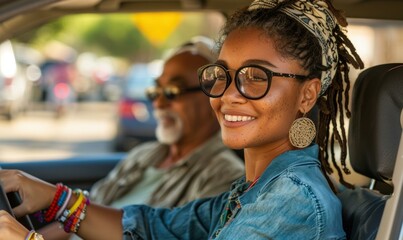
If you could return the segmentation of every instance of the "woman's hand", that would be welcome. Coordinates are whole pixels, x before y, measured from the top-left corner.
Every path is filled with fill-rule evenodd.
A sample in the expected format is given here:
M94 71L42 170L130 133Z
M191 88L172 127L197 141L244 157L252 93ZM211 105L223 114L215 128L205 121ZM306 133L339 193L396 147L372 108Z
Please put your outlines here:
M48 208L52 202L56 192L56 186L43 181L19 170L0 170L0 183L6 193L15 191L19 193L22 200L21 204L13 209L16 218ZM84 239L122 239L123 226L122 225L122 210L102 206L95 204L91 204L87 209L85 219L80 222L80 227L77 234ZM0 240L7 240L11 239L20 240L24 240L29 231L22 226L5 211L0 211ZM77 197L72 196L67 207L69 208L77 201Z
M0 170L0 183L6 193L11 192L19 192L22 202L21 204L13 209L14 214L17 218L46 208L50 205L52 201L56 191L56 187L53 185L43 181L28 174L18 170Z
M0 210L0 240L8 240L12 239L19 240L23 240L28 234L30 232L7 212L3 210Z

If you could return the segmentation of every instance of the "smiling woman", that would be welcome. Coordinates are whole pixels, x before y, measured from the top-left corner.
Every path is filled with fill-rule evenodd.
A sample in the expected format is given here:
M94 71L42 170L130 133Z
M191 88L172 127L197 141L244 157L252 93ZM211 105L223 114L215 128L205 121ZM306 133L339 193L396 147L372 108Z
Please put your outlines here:
M51 183L62 182L73 188L90 189L93 183L104 176L122 158L122 154L110 154L117 125L115 120L117 105L126 77L127 70L136 64L145 65L164 56L167 49L196 35L204 35L217 39L219 30L225 19L235 11L250 4L251 0L157 0L153 1L125 0L112 1L106 0L81 1L77 0L33 0L0 1L0 41L11 39L12 44L25 43L41 50L49 39L63 47L50 53L68 53L68 58L59 59L75 68L73 84L77 101L63 118L55 119L49 107L41 101L46 98L46 90L39 87L40 80L29 82L34 84L30 106L27 112L15 121L7 122L0 118L0 167L5 168L18 168ZM251 131L240 131L235 133L234 129L261 121L265 111L280 112L267 105L257 103L252 111L238 111L228 105L244 104L238 100L242 97L257 102L261 96L275 97L284 87L299 89L299 84L291 85L297 79L272 74L276 73L306 76L307 72L297 68L287 68L271 59L267 63L258 62L236 63L228 61L230 55L226 48L237 39L230 38L223 50L222 60L211 66L206 67L203 89L206 93L216 95L212 88L214 81L223 80L225 88L220 88L221 101L213 98L212 103L225 130L223 135L236 137L227 140L232 147L242 147L246 144L256 145L268 139L263 130L270 130L278 136L284 134L270 122L256 126L255 132L260 133L253 143L248 137ZM403 1L363 0L333 0L335 8L344 10L349 24L344 32L352 42L364 62L365 70L375 65L403 62L403 16L401 12ZM397 191L383 185L383 179L375 181L355 172L350 164L347 146L334 141L334 151L325 156L330 160L329 170L334 170L329 176L332 181L339 183L341 178L357 187L368 188L370 181L376 190L389 194L394 191L393 197L397 197ZM142 116L152 116L144 106L136 110L130 100L122 102L125 117L140 112ZM379 236L379 239L398 239L402 237L401 222L388 223L386 227L393 230L397 238ZM351 96L355 80L362 71L350 68L349 78L351 83L344 96ZM262 82L258 81L251 85L249 76L254 76L253 80L271 79L256 93L252 87ZM16 62L24 68L39 69L39 62ZM351 175L332 166L341 163L345 158L345 169L350 169ZM247 179L254 182L251 189L260 186L250 171ZM347 130L349 126L349 117L338 115ZM329 136L341 129L339 124L329 129ZM242 49L237 49L234 59L242 59ZM292 110L296 105L287 105L285 99L281 107ZM235 200L229 207L234 210L238 204ZM39 134L47 134L46 140L40 138ZM279 114L273 115L274 119L284 117ZM29 55L25 53L19 54L15 50L16 56ZM213 73L220 77L212 80ZM69 125L68 130L58 128ZM164 21L157 19L165 14ZM42 61L48 55L40 55ZM365 148L372 149L376 146L370 145ZM43 224L34 222L37 228ZM290 96L289 101L298 101ZM160 24L170 22L167 27ZM251 37L255 32L249 32ZM365 119L367 123L373 120ZM122 132L129 133L129 129Z
M320 138L318 143L309 143L301 147L292 145L289 139L289 127L312 109L319 98L325 107L320 108L321 118L320 126L329 127L329 118L336 122L335 113L344 111L341 101L335 101L346 89L344 85L349 83L347 67L352 64L356 67L362 67L360 60L342 30L345 25L345 20L328 1L294 1L256 0L246 9L239 10L227 21L220 38L217 64L210 73L205 73L206 67L199 71L199 79L203 88L204 76L209 76L207 86L213 86L211 91L204 89L220 124L223 142L230 148L245 149L245 176L237 180L229 191L212 198L199 199L178 208L153 209L143 205L132 205L125 207L121 211L109 210L95 204L89 205L80 192L73 198L73 215L77 215L76 206L83 205L85 219L80 217L84 224L70 229L69 220L59 219L67 233L72 231L85 238L106 238L145 239L171 237L177 236L182 239L230 239L251 237L255 239L280 238L300 238L312 233L315 239L342 239L346 236L342 228L340 204L332 191L332 185L325 172L328 162L322 157L327 151L326 147L329 140ZM57 202L60 194L59 186L46 186L22 177L25 184L17 183L17 188L36 185L50 196L56 194L53 203ZM165 75L172 72L170 67L156 82L162 86L171 80ZM4 171L1 175L3 182L10 182L15 173ZM157 108L169 102L160 96L154 103ZM51 198L37 200L38 205L47 207ZM211 114L211 110L200 109L193 114ZM222 80L226 82L225 87L220 88ZM235 69L235 75L226 73ZM243 228L242 234L235 229ZM98 216L109 216L101 220ZM329 128L321 128L327 133ZM110 228L106 231L107 221ZM46 214L52 210L52 204ZM29 204L26 199L22 204ZM332 109L331 115L327 109ZM270 221L275 224L265 224ZM98 228L100 232L92 231ZM316 57L323 54L323 58Z

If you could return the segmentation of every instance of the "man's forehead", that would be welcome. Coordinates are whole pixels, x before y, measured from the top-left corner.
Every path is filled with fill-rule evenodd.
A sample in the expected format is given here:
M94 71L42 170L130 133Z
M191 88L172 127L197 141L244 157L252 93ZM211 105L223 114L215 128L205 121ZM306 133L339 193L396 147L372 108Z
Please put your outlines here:
M174 76L167 77L161 76L161 77L156 79L155 82L155 83L157 86L168 85L182 86L186 86L189 85L189 82L184 76L178 75Z

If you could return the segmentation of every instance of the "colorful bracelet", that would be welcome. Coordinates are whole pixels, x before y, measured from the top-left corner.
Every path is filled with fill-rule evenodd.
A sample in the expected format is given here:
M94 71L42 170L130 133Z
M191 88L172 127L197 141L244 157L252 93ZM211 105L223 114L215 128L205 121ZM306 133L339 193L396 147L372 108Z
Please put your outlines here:
M41 222L50 222L56 220L60 222L63 226L64 231L68 233L72 232L76 233L78 230L82 221L84 220L86 215L87 207L90 204L88 191L83 191L79 189L74 190L74 191L60 183L56 184L56 192L54 197L50 205L46 210L40 211L34 214ZM41 240L44 238L39 234L34 231L30 231L24 240ZM68 204L70 201L73 194L77 197L71 208L67 209Z
M78 197L76 201L73 205L69 210L69 214L68 216L72 215L77 209L80 205L82 201L83 201L85 197L82 190L78 189L73 192L77 195L78 195Z
M77 189L78 190L74 190L74 194L78 197L76 201L70 209L65 209L59 218L57 219L63 226L64 231L68 233L72 232L76 233L78 231L81 221L84 220L84 219L86 215L86 211L87 207L90 203L88 196L88 194L84 191Z
M57 206L59 201L59 199L63 192L68 188L63 186L63 184L59 183L57 183L56 186L56 192L54 197L50 205L46 210L42 210L35 213L33 215L38 221L42 223L45 222L51 222L57 212L59 207Z
M71 226L70 229L71 232L77 233L78 229L79 229L80 223L85 218L86 214L87 206L89 205L89 201L88 199L84 199L82 203L79 208L75 213L73 216L74 218Z
M57 184L56 185L56 192L51 204L50 205L45 212L45 219L46 217L46 216L50 215L50 214L53 210L57 204L59 198L63 191L63 185L59 183Z
M68 189L67 187L60 183L59 183L55 186L57 186L57 190L56 191L55 196L51 204L44 214L44 219L46 222L50 222L55 219L55 217L60 208L63 204L65 200L67 195Z
M55 219L57 219L61 216L63 212L66 208L68 203L70 200L72 194L72 190L69 188L68 187L68 192L65 200L63 204L60 208L55 217Z
M83 211L86 207L85 201L82 201L79 208L68 218L64 224L64 228L65 232L73 232L75 228L75 226L78 222L80 216Z
M82 191L80 190L74 190L74 194L77 195L78 195L78 197L76 201L70 209L66 209L64 210L62 215L57 220L63 224L70 216L72 214L76 211L80 204L83 199L85 198Z

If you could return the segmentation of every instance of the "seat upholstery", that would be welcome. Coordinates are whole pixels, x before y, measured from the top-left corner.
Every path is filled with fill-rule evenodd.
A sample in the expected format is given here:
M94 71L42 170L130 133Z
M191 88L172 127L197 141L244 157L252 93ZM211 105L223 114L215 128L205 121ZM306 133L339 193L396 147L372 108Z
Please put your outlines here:
M400 115L403 108L403 64L396 64L384 64L368 68L359 75L354 86L352 100L352 114L349 127L349 147L350 161L352 166L355 171L368 177L377 180L386 182L392 179L394 168L402 130L400 123ZM362 188L347 189L338 194L343 206L343 223L348 239L375 239L387 200L389 196L381 194L377 192Z
M361 73L358 77L353 89L352 106L351 110L352 114L349 127L349 151L351 163L354 170L366 176L379 181L390 180L392 176L401 133L400 120L400 115L403 104L403 64L385 64L369 68Z
M343 226L346 233L347 239L362 240L370 240L376 237L385 206L386 201L388 197L376 192L363 188L356 188L355 190L347 189L339 194L338 196L342 203L343 207Z

